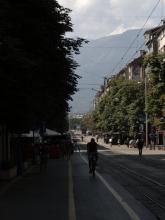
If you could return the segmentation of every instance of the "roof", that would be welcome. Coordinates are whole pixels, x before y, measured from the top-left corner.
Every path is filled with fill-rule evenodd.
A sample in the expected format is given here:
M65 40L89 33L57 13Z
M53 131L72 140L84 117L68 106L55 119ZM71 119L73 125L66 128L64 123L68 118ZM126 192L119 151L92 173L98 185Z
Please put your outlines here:
M148 30L144 32L144 36L146 34L152 34L162 28L164 25L162 25L157 27L156 27Z
M39 133L37 132L32 133L34 132L32 131L28 132L30 133L24 133L20 135L23 137L30 137L28 138L33 137L33 135L36 137L40 137Z
M47 129L46 127L46 132L45 132L47 136L50 136L61 135L60 133L53 130Z

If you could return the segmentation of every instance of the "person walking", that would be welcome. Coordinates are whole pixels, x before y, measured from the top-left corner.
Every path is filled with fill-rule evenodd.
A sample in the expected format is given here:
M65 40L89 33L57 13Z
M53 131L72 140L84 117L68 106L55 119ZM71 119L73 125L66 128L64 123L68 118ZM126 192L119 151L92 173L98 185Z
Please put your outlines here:
M126 145L129 149L129 138L128 136L125 142Z
M112 137L109 139L110 147L112 147L112 141L113 141Z
M120 148L120 138L118 138L117 143Z
M96 136L96 140L98 143L99 137L99 135Z
M139 152L139 156L141 157L142 156L142 152L144 144L144 140L142 138L138 138L136 141L136 144L138 148Z

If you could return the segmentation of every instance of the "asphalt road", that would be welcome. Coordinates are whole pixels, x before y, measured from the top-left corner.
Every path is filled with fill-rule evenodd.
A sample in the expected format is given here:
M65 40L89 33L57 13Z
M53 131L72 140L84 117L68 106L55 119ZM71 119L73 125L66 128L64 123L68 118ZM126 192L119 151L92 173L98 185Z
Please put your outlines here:
M164 160L160 160L161 157L153 157L140 158L136 155L122 155L100 146L99 155L100 156L95 179L88 172L88 167L86 159L86 155L84 151L87 145L80 144L80 151L75 152L70 161L62 159L50 160L47 171L40 172L37 166L8 189L8 191L0 195L0 219L3 220L37 220L110 220L156 220L158 211L160 219L164 219L163 214L158 208L157 212L148 205L148 199L146 203L140 192L145 192L152 193L152 197L154 191L157 196L158 191L163 198L164 190L159 187L154 188L153 183L149 183L135 175L130 175L130 173L125 167L150 178L154 178L162 184L164 184L164 180L162 176L164 169Z
M122 187L115 181L111 177L108 173L102 172L99 167L100 167L100 161L97 169L98 171L96 176L94 179L88 172L88 167L86 161L86 155L83 153L80 154L77 152L72 161L73 173L74 187L76 214L78 220L88 219L91 220L110 220L108 219L117 220L115 219L127 220L131 219L136 220L141 220L139 219L147 220L156 219L148 210L137 201Z
M111 186L114 179L115 181L114 187L116 188L117 185L121 186L124 190L120 190L120 194L125 191L132 195L135 200L140 202L144 206L158 219L165 219L165 178L164 174L165 164L165 154L158 154L158 150L155 155L153 153L143 155L143 157L139 157L136 149L132 153L132 149L127 149L129 148L115 146L106 148L99 146L99 165L97 169L98 172ZM85 144L81 146L83 153L86 147ZM116 191L119 191L118 186Z

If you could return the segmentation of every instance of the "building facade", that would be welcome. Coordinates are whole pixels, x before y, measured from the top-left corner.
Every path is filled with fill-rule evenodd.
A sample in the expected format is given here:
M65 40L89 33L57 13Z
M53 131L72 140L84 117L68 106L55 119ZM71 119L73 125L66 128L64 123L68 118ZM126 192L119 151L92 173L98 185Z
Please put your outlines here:
M144 34L146 41L146 45L148 49L147 52L147 54L152 54L150 53L158 54L165 53L165 21L162 22L164 23L160 26L156 27L152 29L147 30ZM160 126L157 130L157 144L165 146L165 132L164 128Z

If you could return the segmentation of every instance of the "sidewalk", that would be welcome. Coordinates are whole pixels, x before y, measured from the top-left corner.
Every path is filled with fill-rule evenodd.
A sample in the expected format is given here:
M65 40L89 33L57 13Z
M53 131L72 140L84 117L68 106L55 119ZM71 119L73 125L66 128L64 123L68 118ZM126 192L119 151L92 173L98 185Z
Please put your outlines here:
M67 220L68 218L68 161L61 159L56 160L50 160L48 164L48 169L41 172L39 172L39 167L36 167L20 179L14 184L9 187L7 191L0 195L0 204L1 220L10 220L11 218L14 220L37 220L35 219L43 220L47 219L52 220L56 219Z
M11 186L21 179L21 177L19 176L17 177L13 178L15 179L9 180L0 180L0 196L6 192Z
M103 139L99 139L98 144L99 144L107 148L108 149L109 149L115 153L123 154L134 155L138 155L138 149L136 148L129 148L125 145L120 145L120 147L117 145L113 145L111 148L110 144L108 144L104 143ZM149 148L144 147L143 150L143 155L165 155L165 150L160 149L160 151L157 146L155 150L154 149L150 150ZM90 142L91 136L86 136L88 137L85 137L84 141L87 143L89 140Z
M34 170L34 165L30 165L32 166L29 166L29 168L25 170L24 171L22 176L16 176L11 179L6 180L0 179L0 196L4 193L14 184L29 173L29 171L30 173L33 168Z

